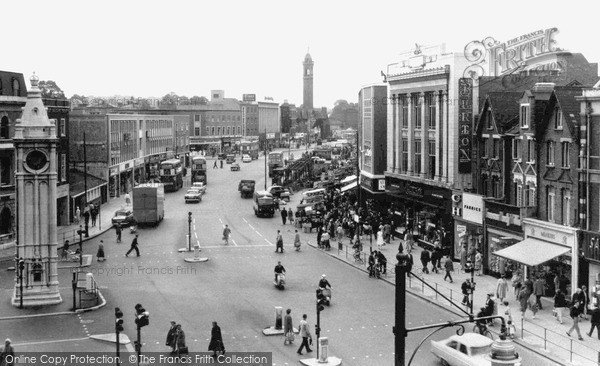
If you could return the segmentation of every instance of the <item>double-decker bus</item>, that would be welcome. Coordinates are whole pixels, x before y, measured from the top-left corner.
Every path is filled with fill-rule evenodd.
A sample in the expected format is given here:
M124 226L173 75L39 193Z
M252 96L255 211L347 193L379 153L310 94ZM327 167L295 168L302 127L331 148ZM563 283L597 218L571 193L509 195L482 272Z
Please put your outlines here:
M176 191L183 187L183 170L181 161L178 159L170 159L164 161L160 163L160 168L159 173L161 181L164 185L164 191Z
M283 167L284 161L283 156L283 152L270 152L267 157L267 161L269 170L269 177L273 177L273 169L281 167Z
M204 156L193 156L191 164L191 183L197 182L201 182L207 185L207 162Z
M245 153L246 154L250 156L252 160L254 160L258 159L259 153L259 145L258 141L242 141L241 144L241 149L242 157Z

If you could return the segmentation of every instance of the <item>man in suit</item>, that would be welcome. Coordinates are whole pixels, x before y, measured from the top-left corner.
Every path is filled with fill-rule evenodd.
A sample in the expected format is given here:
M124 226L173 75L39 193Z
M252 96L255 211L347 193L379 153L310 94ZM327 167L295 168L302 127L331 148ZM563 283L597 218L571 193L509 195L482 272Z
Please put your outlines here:
M307 315L303 313L303 318L300 322L299 325L299 329L300 335L302 338L302 343L297 351L298 355L302 355L302 349L305 348L308 353L312 352L309 345L309 339L313 340L312 339L312 335L311 335L309 326L307 320Z

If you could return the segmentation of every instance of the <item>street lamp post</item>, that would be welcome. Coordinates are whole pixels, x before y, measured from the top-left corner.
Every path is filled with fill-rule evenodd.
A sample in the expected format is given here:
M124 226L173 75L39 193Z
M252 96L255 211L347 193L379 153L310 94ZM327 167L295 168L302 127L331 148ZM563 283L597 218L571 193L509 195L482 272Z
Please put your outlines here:
M406 274L408 270L409 262L409 256L403 253L400 246L400 251L396 254L397 262L395 269L395 324L393 328L393 332L395 336L395 366L405 366L406 333L407 335L406 328L405 310L406 302Z
M20 298L19 308L22 309L23 307L23 274L25 266L25 263L23 258L19 258L18 262L19 278Z
M89 239L89 226L88 228L89 216L90 214L88 209L87 192L87 166L86 143L86 136L84 131L83 135L83 139L84 169L84 202L85 206L84 207L84 211L88 213L87 216L84 215L85 219L85 237Z
M191 251L191 230L192 216L192 212L188 212L188 251L192 252Z
M85 233L87 233L87 224L86 226L86 230L84 231L82 227L82 225L80 225L80 229L76 232L79 236L79 256L80 258L79 263L80 261L79 266L82 267L82 254L83 256L82 245L83 241L82 240L82 235Z

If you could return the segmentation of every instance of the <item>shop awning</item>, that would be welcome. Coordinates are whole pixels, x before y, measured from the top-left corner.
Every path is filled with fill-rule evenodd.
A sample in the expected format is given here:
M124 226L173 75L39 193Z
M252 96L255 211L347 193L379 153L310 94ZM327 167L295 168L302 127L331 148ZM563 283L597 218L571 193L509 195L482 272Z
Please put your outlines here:
M530 266L537 266L559 256L567 253L572 250L568 247L559 245L532 238L528 238L524 240L501 250L492 253L492 254L511 260Z
M341 188L341 192L344 192L357 186L357 182L353 182L353 183L347 185Z
M357 176L356 175L352 175L350 176L349 176L343 179L340 183L344 184L352 181L357 179Z

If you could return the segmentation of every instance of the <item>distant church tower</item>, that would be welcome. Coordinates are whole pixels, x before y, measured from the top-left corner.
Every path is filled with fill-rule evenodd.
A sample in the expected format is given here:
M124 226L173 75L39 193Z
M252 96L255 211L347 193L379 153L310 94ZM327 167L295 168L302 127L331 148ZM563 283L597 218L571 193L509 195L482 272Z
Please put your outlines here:
M313 110L313 67L314 63L309 53L307 53L303 62L303 110Z
M31 88L28 92L27 102L23 108L22 117L18 119L15 127L14 140L16 160L15 174L16 186L17 217L18 218L16 256L23 259L22 280L19 265L17 265L15 287L12 299L13 306L19 306L22 298L23 306L34 306L58 304L62 302L59 290L57 267L57 187L57 170L56 153L57 141L55 120L49 120L46 109L41 98L41 92L38 86L39 78L34 74L31 78Z

